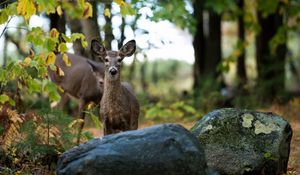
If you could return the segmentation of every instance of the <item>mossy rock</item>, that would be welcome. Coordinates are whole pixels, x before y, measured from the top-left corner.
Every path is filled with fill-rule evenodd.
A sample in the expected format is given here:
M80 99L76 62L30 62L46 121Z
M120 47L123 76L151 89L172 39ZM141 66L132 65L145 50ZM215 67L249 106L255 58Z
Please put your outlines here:
M268 174L272 175L281 174L286 172L290 149L290 143L292 135L292 131L289 123L281 117L275 114L229 108L212 111L205 116L192 127L191 132L197 137L204 149L208 167L219 172L221 174Z

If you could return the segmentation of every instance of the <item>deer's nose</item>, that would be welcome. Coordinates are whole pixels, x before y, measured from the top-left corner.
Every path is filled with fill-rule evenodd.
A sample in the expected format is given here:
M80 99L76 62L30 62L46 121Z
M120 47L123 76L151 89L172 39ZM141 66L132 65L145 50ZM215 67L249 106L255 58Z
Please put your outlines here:
M118 71L116 67L113 67L109 68L109 73L114 76L115 75L116 75Z

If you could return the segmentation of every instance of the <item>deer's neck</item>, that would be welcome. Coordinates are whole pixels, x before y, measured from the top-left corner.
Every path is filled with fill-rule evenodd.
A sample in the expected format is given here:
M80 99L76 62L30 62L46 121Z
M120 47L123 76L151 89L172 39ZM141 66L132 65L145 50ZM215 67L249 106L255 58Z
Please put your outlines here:
M107 100L111 101L115 101L118 97L121 91L121 87L120 74L117 79L113 79L113 80L108 76L111 76L106 74L105 76L104 83L104 95Z

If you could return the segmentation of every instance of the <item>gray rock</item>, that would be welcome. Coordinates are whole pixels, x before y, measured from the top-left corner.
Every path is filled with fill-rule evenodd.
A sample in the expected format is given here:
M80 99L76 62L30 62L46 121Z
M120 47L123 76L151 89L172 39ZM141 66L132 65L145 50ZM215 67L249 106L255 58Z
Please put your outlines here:
M204 147L207 164L209 168L216 170L221 174L267 174L274 175L286 172L290 149L290 143L292 135L292 131L289 123L277 115L272 113L265 113L246 110L230 109L219 109L221 110L216 110L206 115L192 127L191 132L196 135L202 146Z
M72 149L64 153L60 158L58 162L57 175L83 175L155 175L205 175L206 166L204 152L199 143L196 137L180 125L172 124L163 124L139 130L124 132L103 137L104 138L95 139Z

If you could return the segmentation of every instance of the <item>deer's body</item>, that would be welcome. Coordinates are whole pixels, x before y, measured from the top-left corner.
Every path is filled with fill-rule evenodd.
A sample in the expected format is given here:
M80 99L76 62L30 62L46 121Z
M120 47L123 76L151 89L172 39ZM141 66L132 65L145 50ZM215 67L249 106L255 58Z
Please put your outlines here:
M133 41L129 42L122 47L119 52L113 51L106 51L104 47L96 41L92 41L92 50L97 54L104 60L105 64L104 89L103 96L101 100L100 115L104 125L104 135L115 133L128 130L134 130L138 128L138 121L139 113L140 109L138 101L135 96L132 88L128 82L121 83L120 78L121 66L121 62L125 56L131 56L135 50L135 42Z
M64 76L60 76L57 72L53 71L48 67L48 73L52 81L63 89L65 91L62 93L60 93L61 97L61 101L57 106L62 109L68 99L70 95L78 99L79 99L79 111L80 115L83 115L82 112L83 109L88 103L92 101L99 105L103 92L104 67L104 64L92 61L93 60L88 60L84 57L73 54L67 54L69 59L71 63L71 66L67 66L63 60L61 54L58 54L55 63L56 66L60 68L64 72ZM93 70L92 68L90 64L93 64Z

